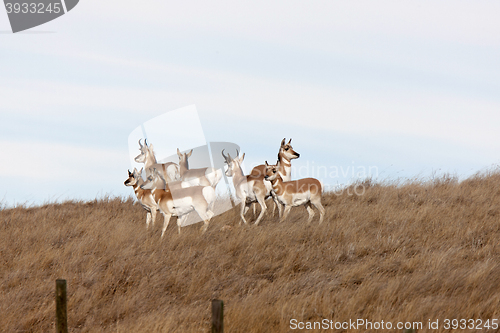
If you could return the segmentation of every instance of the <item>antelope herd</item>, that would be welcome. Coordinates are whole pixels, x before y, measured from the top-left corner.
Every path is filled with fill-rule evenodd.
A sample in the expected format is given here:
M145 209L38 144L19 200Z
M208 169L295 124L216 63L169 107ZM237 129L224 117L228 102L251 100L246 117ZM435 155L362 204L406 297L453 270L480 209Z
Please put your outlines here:
M216 199L215 189L222 176L221 170L209 167L196 169L189 169L188 159L194 151L183 153L178 149L179 164L171 162L165 163L158 163L154 154L153 145L144 140L144 144L139 140L140 154L134 158L136 162L145 164L141 171L134 168L133 172L128 171L128 177L123 184L133 188L138 201L147 212L146 225L154 225L158 209L164 217L164 223L161 235L163 237L172 216L177 216L178 233L190 212L195 211L204 222L202 232L206 231L210 220L214 215L214 207ZM299 158L300 154L293 150L290 139L287 144L284 138L280 145L276 166L267 163L254 167L249 175L244 175L241 167L245 154L239 156L238 150L234 158L228 153L221 152L227 167L225 175L232 178L236 197L241 202L240 213L241 221L247 224L245 215L252 203L255 216L255 205L260 204L261 212L254 223L258 225L267 209L266 199L272 198L274 206L273 215L277 206L280 222L284 221L292 207L304 205L309 213L308 223L312 220L314 213L313 206L319 211L320 215L319 223L323 222L325 211L321 203L323 186L320 181L314 178L305 178L291 181L291 160ZM147 180L142 179L143 170ZM283 214L280 206L284 206Z

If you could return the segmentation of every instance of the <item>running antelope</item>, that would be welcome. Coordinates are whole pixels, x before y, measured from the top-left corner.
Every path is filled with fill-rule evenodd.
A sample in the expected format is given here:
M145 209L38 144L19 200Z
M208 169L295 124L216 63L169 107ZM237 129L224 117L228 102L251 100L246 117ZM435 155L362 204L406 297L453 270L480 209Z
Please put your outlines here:
M228 168L225 174L229 177L233 177L233 184L235 188L236 196L241 202L240 216L243 222L247 224L244 215L247 211L251 203L258 202L261 207L261 211L254 225L258 225L264 214L267 208L264 200L271 195L271 188L267 187L264 182L264 175L258 176L245 176L241 168L241 164L244 158L245 154L238 158L239 153L237 151L237 156L233 159L229 154L226 156L223 149L222 154L228 166Z
M146 171L146 177L149 177L152 173L154 169L160 170L161 173L165 179L170 182L179 179L179 166L172 162L162 163L158 163L155 156L154 152L154 148L152 144L148 145L146 139L144 141L144 145L141 144L141 140L139 140L140 149L141 153L136 157L135 156L135 161L139 163L143 163L146 165L144 167Z
M207 230L210 219L214 216L213 209L216 197L214 188L210 186L195 186L184 188L171 189L161 174L155 169L141 188L145 190L150 190L158 207L164 218L164 223L161 235L162 239L168 226L171 216L177 216L178 233L180 233L180 229L190 212L196 211L203 220L205 225L201 228L203 233Z
M188 153L181 153L177 147L177 153L179 157L179 165L180 169L179 173L182 180L188 183L192 186L200 185L201 186L212 186L215 190L215 188L222 177L222 173L221 170L210 167L195 169L189 169L188 158L192 155L193 149Z
M141 176L142 170L139 172L135 167L132 173L128 169L128 177L123 184L127 186L132 186L135 194L138 200L142 207L146 210L147 214L146 224L148 229L151 222L153 227L156 219L156 213L158 208L153 196L150 190L143 189L140 187L144 182Z
M280 168L278 171L282 177L283 181L291 181L291 160L299 158L300 154L295 151L291 145L291 137L288 143L286 143L286 138L284 138L281 143L280 148L278 154L278 160L277 165L279 162ZM266 174L266 165L262 164L253 168L250 175L258 177ZM273 196L274 201L273 214L276 207L278 207L278 213L281 218L281 207L275 197ZM255 203L253 206L254 215L255 213ZM269 186L271 184L265 184ZM267 179L265 182L268 183Z
M308 223L312 220L314 213L311 204L315 206L320 211L320 217L319 224L323 221L325 211L321 203L322 191L322 185L319 180L312 178L305 178L293 181L284 182L279 172L280 168L280 162L276 165L268 165L267 161L265 161L266 171L265 179L270 181L278 201L285 206L284 212L280 222L283 222L286 218L291 208L296 206L305 205L306 208L309 214Z

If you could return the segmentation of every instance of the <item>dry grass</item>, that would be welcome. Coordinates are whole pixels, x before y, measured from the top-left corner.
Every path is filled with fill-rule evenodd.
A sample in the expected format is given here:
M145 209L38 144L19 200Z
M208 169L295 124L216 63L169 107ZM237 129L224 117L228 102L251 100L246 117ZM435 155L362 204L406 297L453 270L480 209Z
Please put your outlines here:
M145 212L130 199L103 199L90 202L70 202L31 208L4 209L0 211L0 327L3 332L54 332L54 290L57 277L68 280L68 311L70 332L209 332L210 300L216 297L225 301L225 332L290 332L290 319L301 321L319 321L325 318L339 322L361 318L373 321L423 321L425 330L429 319L499 319L500 313L500 173L493 172L475 176L461 182L449 177L426 181L409 181L403 184L376 184L366 181L364 195L326 194L323 201L326 209L325 223L318 227L317 216L310 225L306 225L307 212L302 208L292 209L289 220L281 224L268 214L259 226L239 226L235 209L213 219L207 233L200 235L199 224L183 228L181 235L177 235L175 221L171 223L164 239L160 240L160 217L153 230L145 230Z

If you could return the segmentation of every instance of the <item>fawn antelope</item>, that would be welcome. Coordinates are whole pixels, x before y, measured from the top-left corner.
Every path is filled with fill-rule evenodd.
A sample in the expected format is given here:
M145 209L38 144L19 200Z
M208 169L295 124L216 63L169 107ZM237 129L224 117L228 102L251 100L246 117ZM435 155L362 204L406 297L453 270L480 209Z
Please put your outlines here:
M212 186L215 190L215 188L222 177L222 171L218 169L217 170L211 167L208 167L196 169L189 169L188 158L192 155L193 149L188 153L181 153L177 147L177 153L179 157L179 173L182 180L183 181L188 183L192 186L200 185L201 186Z
M142 170L138 172L135 167L132 173L128 169L128 177L123 184L127 186L132 186L135 194L138 200L142 207L146 210L147 214L146 224L148 229L151 221L153 227L156 219L156 213L158 208L153 196L151 190L143 189L140 187L144 182L141 176Z
M240 216L243 222L247 224L244 215L247 211L251 203L258 202L261 207L261 211L255 223L257 225L259 224L267 208L264 200L271 195L271 189L264 184L264 175L258 176L245 176L241 168L241 164L244 158L245 154L238 158L239 153L237 151L237 156L233 159L229 154L226 156L223 149L222 154L228 166L228 168L225 174L229 177L233 177L233 184L235 188L236 196L241 202Z
M141 140L139 140L140 149L141 153L135 157L135 161L139 163L144 163L144 168L146 171L146 177L152 174L154 168L155 169L159 170L165 179L170 182L171 181L180 179L179 176L179 166L172 162L162 163L158 163L155 156L152 143L148 146L146 139L144 141L144 145L141 144Z
M180 229L190 212L196 211L203 220L205 225L201 228L203 233L207 230L210 219L214 216L213 209L216 197L214 188L210 186L195 186L184 188L171 189L161 174L155 169L141 188L150 190L158 207L164 218L164 223L161 235L163 237L169 223L171 216L177 216L178 233L180 233Z
M269 165L266 160L266 172L265 179L270 181L272 184L273 190L277 199L285 208L280 222L283 222L286 218L291 208L296 206L305 205L306 208L309 214L308 222L311 222L314 214L311 204L315 206L320 211L320 217L319 224L323 221L325 211L321 203L322 193L322 185L319 180L312 178L305 178L293 181L284 182L279 172L280 166L278 161L278 165Z

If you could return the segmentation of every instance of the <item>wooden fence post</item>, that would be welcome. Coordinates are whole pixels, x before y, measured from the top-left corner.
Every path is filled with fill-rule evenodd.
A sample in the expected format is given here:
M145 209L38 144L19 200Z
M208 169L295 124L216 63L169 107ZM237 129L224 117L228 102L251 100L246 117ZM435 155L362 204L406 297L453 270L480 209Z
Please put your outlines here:
M67 294L66 289L67 291L66 285L67 286L66 280L62 279L57 279L56 282L56 333L68 333L67 316Z
M223 301L219 300L212 300L212 328L211 333L223 333Z

